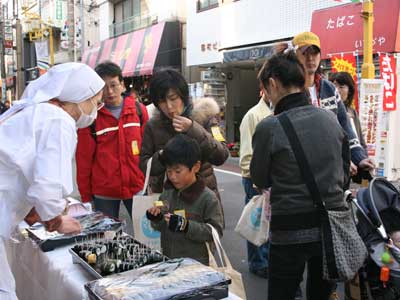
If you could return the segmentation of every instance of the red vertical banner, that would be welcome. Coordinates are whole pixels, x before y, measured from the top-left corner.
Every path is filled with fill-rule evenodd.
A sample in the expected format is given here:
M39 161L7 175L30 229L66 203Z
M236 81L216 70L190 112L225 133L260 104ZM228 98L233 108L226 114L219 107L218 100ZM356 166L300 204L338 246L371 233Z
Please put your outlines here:
M396 110L396 101L397 85L396 62L394 56L380 55L380 69L381 77L384 81L384 87L383 110L385 111L391 111Z
M332 72L347 72L352 76L355 83L355 91L354 95L353 104L356 110L358 111L358 86L357 67L357 63L356 58L354 55L350 54L346 54L342 55L338 55L331 57Z

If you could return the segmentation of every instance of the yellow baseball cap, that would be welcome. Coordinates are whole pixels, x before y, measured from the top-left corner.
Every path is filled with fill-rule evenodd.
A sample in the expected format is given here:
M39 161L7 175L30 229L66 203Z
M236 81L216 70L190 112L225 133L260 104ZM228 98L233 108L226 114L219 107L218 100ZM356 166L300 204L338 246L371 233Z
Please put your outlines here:
M304 32L295 36L292 41L293 45L299 47L297 48L301 48L307 46L314 46L318 47L319 51L321 49L320 45L320 41L319 37L315 34L311 32Z

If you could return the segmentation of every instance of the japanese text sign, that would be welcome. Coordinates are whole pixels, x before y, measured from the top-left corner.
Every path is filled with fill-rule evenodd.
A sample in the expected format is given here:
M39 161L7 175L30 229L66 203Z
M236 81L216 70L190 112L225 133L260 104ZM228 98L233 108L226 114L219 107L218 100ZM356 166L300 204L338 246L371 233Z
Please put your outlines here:
M382 109L383 95L383 80L379 79L362 79L360 83L360 105L359 116L363 135L367 146L368 154L371 157L377 157L380 147L380 130L383 113Z
M396 66L396 62L394 56L380 55L380 67L381 77L384 81L384 86L383 109L385 111L389 111L396 110L396 101L397 83Z
M323 59L328 58L328 54L333 54L346 52L363 51L363 19L361 15L362 11L362 3L353 3L314 11L312 19L311 31L319 36L321 43L321 53ZM400 1L396 0L374 0L374 27L373 46L374 52L396 52L400 51L400 43L396 43L398 31L397 31L399 19Z

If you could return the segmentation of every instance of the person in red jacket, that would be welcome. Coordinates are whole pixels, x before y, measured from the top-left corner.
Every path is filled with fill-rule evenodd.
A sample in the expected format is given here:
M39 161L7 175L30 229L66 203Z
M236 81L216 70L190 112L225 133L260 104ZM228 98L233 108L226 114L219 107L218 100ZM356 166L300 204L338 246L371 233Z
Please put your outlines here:
M122 96L126 90L124 85L121 68L112 62L105 62L98 65L95 69L97 73L105 82L103 93L103 99L105 106L99 111L96 121L93 126L78 131L78 142L76 154L77 170L77 182L83 203L93 201L95 210L101 211L107 215L118 218L119 214L120 202L123 202L132 218L132 196L138 193L143 188L144 178L143 174L139 168L139 158L144 128L148 118L148 114L144 105L139 103L133 96Z

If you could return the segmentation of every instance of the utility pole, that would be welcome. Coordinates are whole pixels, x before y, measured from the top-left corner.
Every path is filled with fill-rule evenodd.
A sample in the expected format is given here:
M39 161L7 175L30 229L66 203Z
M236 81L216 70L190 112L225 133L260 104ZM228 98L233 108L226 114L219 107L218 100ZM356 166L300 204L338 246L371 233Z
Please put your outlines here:
M50 66L53 66L54 64L54 48L53 33L52 24L48 24L49 40L49 49L50 61Z
M363 53L362 76L363 79L375 79L375 67L373 61L373 24L374 20L373 11L373 0L365 0L362 4L363 8L362 12L363 24L363 30L364 40Z
M82 57L84 51L85 43L85 30L84 13L84 0L80 0L80 24L81 34L80 38L81 44L81 52L80 56Z
M4 19L3 8L0 1L0 42L1 68L2 94L1 101L4 103L6 100L6 81L5 60L4 39L4 24Z
M69 60L72 61L76 61L76 56L75 47L74 42L75 44L75 19L74 8L75 10L74 0L68 0L67 8L68 14L67 12L68 24L68 50Z
M16 99L20 99L25 88L25 78L23 68L23 59L22 38L22 27L20 19L19 19L17 15L15 26L16 30L16 46L17 68L17 72L16 76L17 82Z
M21 22L18 15L18 0L13 0L13 17L15 21L14 27L16 31L16 74L15 78L16 84L16 99L20 99L25 88L25 78L23 70L23 66L22 31L22 27Z

